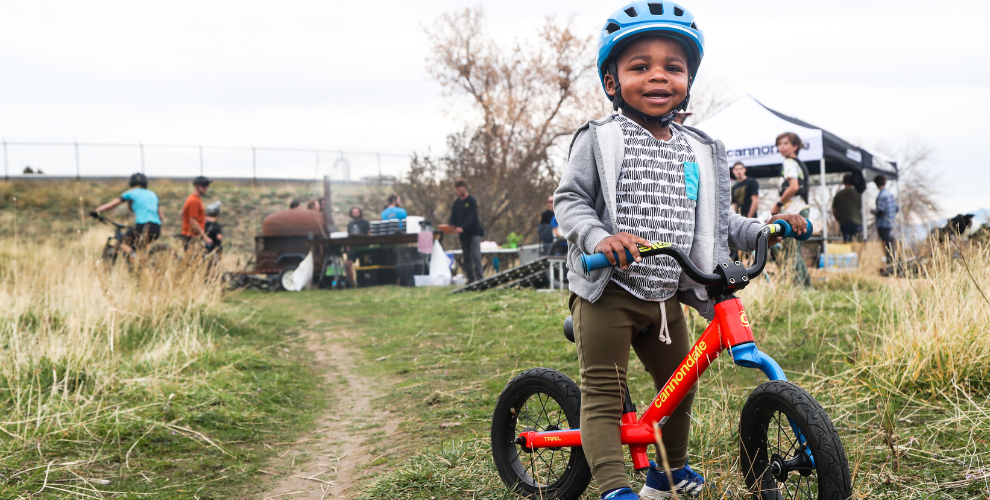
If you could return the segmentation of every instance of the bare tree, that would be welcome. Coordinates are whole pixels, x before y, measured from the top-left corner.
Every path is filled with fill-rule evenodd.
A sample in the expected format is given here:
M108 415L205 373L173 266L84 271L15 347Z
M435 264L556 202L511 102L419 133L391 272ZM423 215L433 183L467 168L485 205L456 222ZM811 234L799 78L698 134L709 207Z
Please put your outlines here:
M892 148L881 145L877 149L898 160L898 174L897 187L901 204L899 213L900 221L905 227L925 222L940 214L942 207L940 202L941 190L937 174L930 169L934 159L935 147L931 144L911 139L898 147Z
M576 35L569 26L549 17L534 39L506 48L498 46L485 34L483 10L469 8L456 13L442 15L426 32L433 49L427 60L428 73L440 84L446 97L465 98L470 108L464 130L448 136L448 154L441 158L413 157L409 173L394 187L413 211L431 215L436 222L443 222L453 196L451 182L458 177L465 177L479 203L479 216L490 237L502 240L509 232L534 233L538 216L559 178L560 159L551 154L554 147L572 134L578 126L600 109L602 97L597 94L592 37Z
M685 125L694 125L713 115L727 105L733 100L727 86L723 80L715 78L702 76L698 78L697 83L692 86L688 110L693 114L685 120Z
M809 185L809 205L823 216L825 222L828 226L828 231L830 235L837 235L841 234L840 225L836 219L832 211L832 203L836 195L843 186L829 185L823 188L819 185ZM829 181L829 176L827 175L825 180ZM775 203L777 198L772 199Z

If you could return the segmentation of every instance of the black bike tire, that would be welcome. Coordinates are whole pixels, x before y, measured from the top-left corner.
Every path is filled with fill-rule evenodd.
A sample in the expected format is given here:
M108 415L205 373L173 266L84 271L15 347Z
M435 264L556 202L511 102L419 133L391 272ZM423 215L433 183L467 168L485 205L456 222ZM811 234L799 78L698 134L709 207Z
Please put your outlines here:
M770 459L768 455L767 428L774 413L779 412L789 417L802 432L814 458L819 500L846 500L852 496L851 480L846 453L832 422L820 404L808 393L795 384L785 381L770 381L762 384L752 392L743 408L739 427L740 449L740 466L748 488L755 499L772 500L791 497L787 495L782 496L777 483L770 471Z
M570 453L565 471L557 480L548 485L539 485L526 471L520 460L521 446L515 444L518 410L527 399L535 394L544 394L554 401L563 411L569 428L579 427L581 397L579 388L571 379L558 371L547 368L531 368L517 375L508 383L499 396L492 418L491 443L494 462L501 478L505 484L520 494L533 498L563 500L577 500L586 489L592 477L590 468L581 447L569 448Z

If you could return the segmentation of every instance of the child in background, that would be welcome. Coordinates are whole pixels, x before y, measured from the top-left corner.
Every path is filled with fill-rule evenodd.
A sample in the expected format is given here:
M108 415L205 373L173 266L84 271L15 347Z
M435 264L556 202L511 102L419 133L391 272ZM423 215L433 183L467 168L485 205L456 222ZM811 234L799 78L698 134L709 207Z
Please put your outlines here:
M810 213L810 208L808 196L808 169L798 157L798 153L802 148L802 141L796 133L786 132L777 136L776 143L779 152L784 158L781 169L782 184L780 188L780 199L771 209L771 214L798 214L804 218L808 217ZM808 270L801 251L802 242L794 238L789 238L781 244L780 249L773 249L772 255L786 269L792 274L792 280L795 285L811 288L812 284Z
M603 499L620 500L667 498L674 492L695 497L706 487L704 478L688 466L688 443L694 388L662 426L662 439L673 477L672 486L663 470L652 463L639 496L630 489L620 437L621 391L625 391L630 347L634 349L659 391L688 352L691 342L681 303L689 304L710 321L715 312L704 288L685 277L670 256L640 257L637 244L650 245L652 241L669 242L683 249L700 269L709 270L729 258L729 246L752 252L763 223L734 213L730 210L730 179L724 145L698 130L673 123L677 113L687 107L690 91L704 52L703 36L690 12L671 1L635 1L614 12L606 22L599 39L598 70L604 90L620 113L586 124L577 131L571 143L568 162L554 196L554 211L562 231L570 243L568 254L570 300L581 378L580 426L583 448ZM581 272L580 256L603 252L616 267L598 270L586 275ZM804 233L805 221L794 215L784 217L798 233ZM650 324L658 334L638 334ZM626 248L635 262L626 261Z
M222 253L222 240L223 242L222 226L218 221L221 211L222 201L214 201L207 206L205 210L205 226L204 231L210 242L206 244L206 249L207 253L216 253L219 257Z

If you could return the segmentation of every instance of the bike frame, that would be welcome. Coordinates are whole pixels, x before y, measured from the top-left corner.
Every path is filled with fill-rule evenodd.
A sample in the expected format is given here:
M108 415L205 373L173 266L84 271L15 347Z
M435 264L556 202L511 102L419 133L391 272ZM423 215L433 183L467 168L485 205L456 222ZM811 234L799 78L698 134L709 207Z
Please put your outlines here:
M729 350L735 363L740 366L759 369L772 380L786 380L784 373L776 362L756 347L752 331L742 303L739 298L732 297L718 302L714 305L715 318L696 342L641 417L637 418L635 408L628 403L620 424L621 444L629 446L634 468L640 470L650 467L646 447L657 443L663 425L705 371L724 350ZM580 429L541 432L529 431L520 433L519 437L525 449L572 447L582 446ZM799 440L804 443L804 436L794 427Z

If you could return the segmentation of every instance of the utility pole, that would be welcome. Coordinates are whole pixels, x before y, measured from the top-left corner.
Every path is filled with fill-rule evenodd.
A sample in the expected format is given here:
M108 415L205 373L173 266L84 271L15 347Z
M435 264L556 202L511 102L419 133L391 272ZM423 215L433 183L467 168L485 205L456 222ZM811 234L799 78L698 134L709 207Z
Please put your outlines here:
M79 146L77 141L74 141L75 154L76 170L77 175L75 180L79 181L80 179L80 169L79 150Z
M320 160L319 151L315 151L316 161L314 175L314 185L316 181L317 183L319 170Z
M253 183L253 187L257 188L256 159L256 149L252 144L251 148L252 152L252 161Z
M143 143L139 143L140 154L141 164L141 173L145 175L145 160Z
M5 178L5 182L9 182L9 178L7 148L7 142L4 137L3 142L4 165Z
M203 154L203 148L200 143L199 148L200 172L200 176L203 176L204 169Z
M824 256L824 261L827 268L828 251L828 220L825 207L823 207L822 214L822 236L823 234L822 253ZM826 161L824 147L820 164L820 184L824 193L828 193L826 181ZM798 258L801 258L799 254Z

